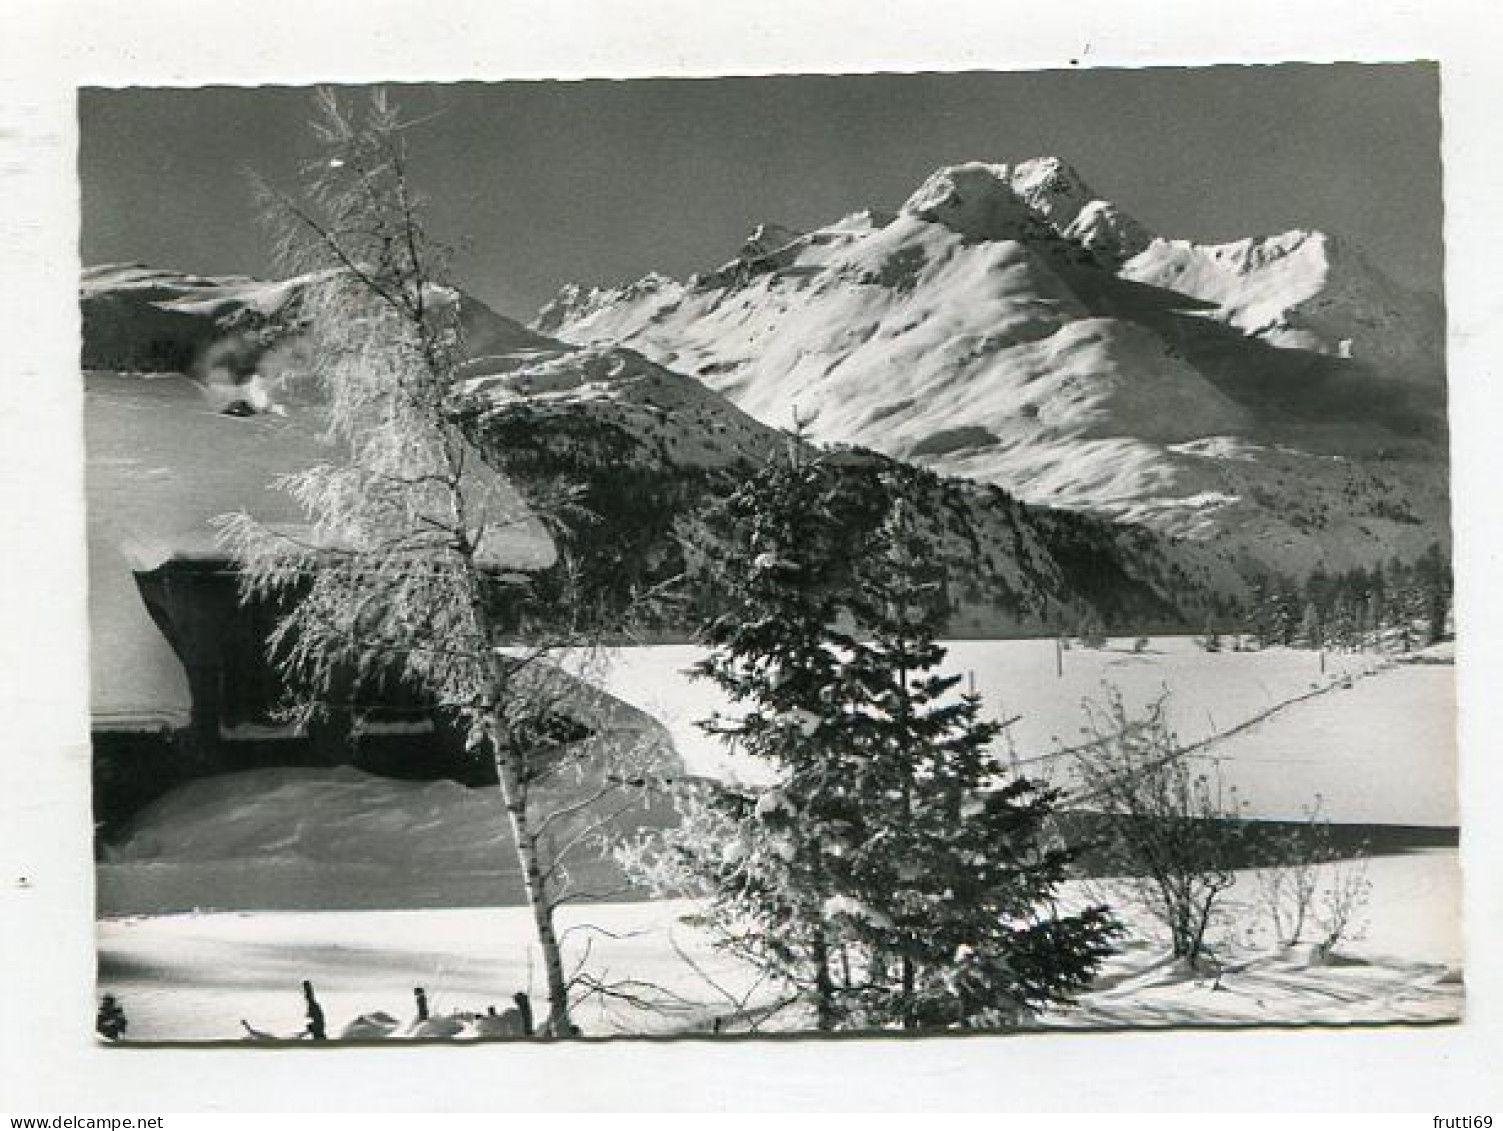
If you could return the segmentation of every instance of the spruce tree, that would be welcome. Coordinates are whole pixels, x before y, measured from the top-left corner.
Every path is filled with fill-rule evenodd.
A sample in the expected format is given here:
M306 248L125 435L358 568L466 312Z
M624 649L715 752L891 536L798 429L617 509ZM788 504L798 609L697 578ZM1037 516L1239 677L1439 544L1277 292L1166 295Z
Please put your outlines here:
M682 801L683 823L638 856L664 885L705 899L704 921L725 945L775 978L812 1011L819 1029L998 1024L1070 998L1088 984L1118 928L1102 907L1067 917L1053 907L1071 855L1046 843L1045 825L1057 799L1053 791L1010 774L991 748L998 731L975 696L956 694L958 678L937 673L945 652L934 640L945 622L947 589L930 531L907 504L896 500L876 529L852 530L840 475L793 444L788 459L770 463L705 523L701 534L727 609L703 633L711 655L697 668L742 708L738 717L712 719L708 726L772 768L776 783L762 790L700 782Z
M702 573L718 590L722 614L709 621L701 634L711 653L693 671L715 683L743 710L735 717L715 717L702 724L776 770L779 784L759 791L703 783L680 798L683 823L667 835L674 886L687 886L708 900L706 915L724 945L778 978L797 1000L813 1005L818 1029L836 1029L847 1017L836 988L835 930L823 906L833 891L831 849L852 815L843 783L855 764L849 736L825 725L837 702L843 667L856 640L839 628L852 582L851 557L841 531L838 480L791 437L787 458L774 460L707 516L694 539Z
M1058 799L1055 791L1009 772L992 747L1002 728L984 717L978 695L958 693L961 676L941 673L946 651L936 640L948 617L947 583L929 535L907 500L892 494L888 514L863 554L855 614L863 630L844 672L844 716L833 721L856 747L856 770L846 785L855 819L834 844L836 893L825 905L835 920L842 949L859 953L845 989L866 1023L909 1028L1008 1021L1046 1005L1064 1003L1087 986L1117 927L1103 907L1066 917L1055 912L1054 899L1072 855L1048 844L1045 825Z

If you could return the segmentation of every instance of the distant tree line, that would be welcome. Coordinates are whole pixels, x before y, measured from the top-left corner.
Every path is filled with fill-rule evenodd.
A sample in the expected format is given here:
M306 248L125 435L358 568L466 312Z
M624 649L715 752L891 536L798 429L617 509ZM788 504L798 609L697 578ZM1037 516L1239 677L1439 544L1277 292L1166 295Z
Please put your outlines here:
M1402 647L1423 647L1446 638L1453 593L1451 563L1439 543L1433 543L1418 559L1405 563L1393 558L1386 564L1334 572L1319 567L1301 582L1286 578L1258 582L1242 622L1261 648L1272 645L1361 649L1383 639L1394 640Z

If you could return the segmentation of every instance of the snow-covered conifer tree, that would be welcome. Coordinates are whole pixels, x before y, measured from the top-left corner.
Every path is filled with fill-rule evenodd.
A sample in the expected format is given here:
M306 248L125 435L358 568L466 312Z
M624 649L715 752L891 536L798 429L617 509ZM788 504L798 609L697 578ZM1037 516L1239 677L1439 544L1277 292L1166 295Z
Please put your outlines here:
M1116 925L1100 907L1062 916L1053 905L1070 856L1047 845L1043 826L1056 798L1050 790L1012 776L990 749L999 727L983 718L977 698L955 693L957 678L936 674L945 652L934 640L946 613L946 586L934 552L934 537L897 495L878 529L858 532L842 520L841 475L792 442L788 459L771 462L707 520L701 541L726 610L704 632L712 652L697 671L718 684L741 709L735 717L709 720L708 727L774 768L776 782L763 789L702 783L681 799L685 822L637 851L636 864L664 887L702 896L705 920L724 945L772 975L813 1012L819 1029L1003 1024L1082 990L1108 950Z
M853 944L862 957L845 987L867 1023L915 1027L1004 1022L1045 1005L1067 1002L1088 984L1118 928L1102 907L1062 916L1053 903L1071 854L1049 843L1045 825L1058 797L1054 790L1011 773L993 747L1002 726L985 717L979 696L959 693L960 676L941 672L946 652L936 641L948 614L946 579L925 526L908 501L892 491L888 513L863 553L855 615L863 629L843 673L844 717L833 721L856 745L855 770L845 785L859 832L829 846L835 856L841 945Z
M703 725L778 770L778 784L761 791L705 784L683 798L684 824L666 837L674 882L687 884L709 899L708 916L727 946L780 979L796 999L813 1005L819 1029L834 1029L847 1018L836 984L835 926L826 910L834 862L828 851L848 815L840 782L854 751L831 731L817 735L836 703L844 663L856 640L841 628L851 587L853 557L841 534L838 481L792 437L786 458L774 460L705 519L697 548L704 572L715 579L723 612L706 625L702 636L712 651L695 672L717 683L742 710L734 718L716 717Z

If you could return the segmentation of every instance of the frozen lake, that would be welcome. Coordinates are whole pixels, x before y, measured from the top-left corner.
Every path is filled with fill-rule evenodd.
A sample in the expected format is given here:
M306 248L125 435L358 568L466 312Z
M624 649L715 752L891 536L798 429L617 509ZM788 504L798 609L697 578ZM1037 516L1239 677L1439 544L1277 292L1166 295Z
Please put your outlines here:
M1317 653L1298 649L1206 653L1190 637L1155 638L1141 654L1121 639L1102 649L1071 648L1058 658L1053 640L971 640L950 643L945 669L972 680L990 716L1015 720L1003 740L1029 771L1069 788L1068 760L1055 753L1085 740L1091 704L1100 705L1114 688L1130 709L1142 709L1164 696L1169 720L1182 746L1216 738L1203 751L1248 803L1250 817L1297 820L1319 793L1324 815L1343 823L1448 826L1457 824L1454 669L1450 664L1390 664L1371 654L1327 654L1323 665ZM698 721L733 706L711 683L688 677L686 669L704 653L693 645L621 648L601 677L605 689L664 722L691 773L759 780L767 771L700 729ZM1271 711L1267 718L1235 734L1228 733Z
M1190 756L1215 765L1225 785L1235 785L1250 818L1298 821L1318 797L1322 815L1373 845L1395 848L1402 840L1372 826L1455 827L1457 821L1453 667L1448 664L1393 664L1363 655L1328 656L1324 674L1316 654L1290 649L1206 654L1188 639L1159 639L1141 654L1126 646L1065 652L1061 677L1051 641L967 641L951 647L952 669L971 677L990 712L1016 720L1007 737L1024 771L1070 788L1069 758L1052 752L1081 741L1088 708L1115 687L1132 708L1164 696L1182 745L1215 738ZM471 790L451 782L401 782L343 768L265 768L185 784L142 813L128 840L112 846L99 872L99 905L104 914L204 909L426 907L517 904L522 881L493 790ZM599 679L611 692L662 721L691 774L756 778L768 771L701 731L696 721L730 706L711 684L685 674L700 652L691 646L621 649ZM619 888L623 882L612 862L594 857L577 865L593 891ZM640 824L655 824L669 816L664 806L630 817Z

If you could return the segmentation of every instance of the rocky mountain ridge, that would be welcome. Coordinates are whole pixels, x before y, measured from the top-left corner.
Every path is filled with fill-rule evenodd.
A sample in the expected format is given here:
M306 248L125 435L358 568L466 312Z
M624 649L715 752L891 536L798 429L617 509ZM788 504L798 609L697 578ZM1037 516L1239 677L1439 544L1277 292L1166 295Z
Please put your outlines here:
M1303 230L1209 246L1158 236L1092 189L1063 160L1044 158L1012 165L971 163L938 170L895 213L861 210L809 233L763 224L730 262L680 282L656 274L620 288L567 287L536 316L534 329L576 343L626 346L667 367L694 375L761 422L786 427L796 416L818 440L857 444L955 476L1000 486L1026 500L1138 523L1231 557L1244 575L1339 570L1418 554L1449 539L1442 313L1437 299L1400 288L1356 250L1324 233Z

